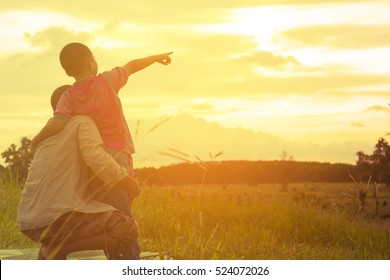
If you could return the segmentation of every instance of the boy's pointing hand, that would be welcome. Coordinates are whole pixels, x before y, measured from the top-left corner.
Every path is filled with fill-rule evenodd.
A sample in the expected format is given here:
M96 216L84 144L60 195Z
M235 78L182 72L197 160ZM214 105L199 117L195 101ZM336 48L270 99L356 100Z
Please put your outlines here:
M164 65L169 65L171 62L171 58L169 56L174 52L167 52L169 53L164 53L157 55L156 56L156 62L157 62Z

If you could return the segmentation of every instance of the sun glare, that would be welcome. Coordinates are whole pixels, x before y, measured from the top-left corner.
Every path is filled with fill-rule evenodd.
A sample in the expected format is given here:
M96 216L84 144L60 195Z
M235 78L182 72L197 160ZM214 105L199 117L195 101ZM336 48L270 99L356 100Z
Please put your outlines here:
M277 135L285 139L311 134L326 141L337 138L342 133L363 134L350 140L373 139L385 132L388 125L389 103L390 44L388 38L390 1L247 1L224 1L210 5L199 0L196 9L182 9L183 5L177 5L168 13L158 5L150 5L140 0L106 9L105 5L95 5L96 12L80 7L71 13L53 1L37 1L36 10L18 9L23 1L9 1L7 8L0 11L0 51L3 100L0 104L2 117L0 124L8 129L0 138L1 149L19 136L32 136L46 120L48 114L46 92L50 92L53 85L67 79L58 62L58 52L66 40L84 41L96 55L101 71L137 58L172 50L172 64L166 68L156 64L129 79L128 85L121 89L121 99L126 116L130 119L152 121L161 117L189 115L232 128L240 127ZM125 7L146 13L130 17ZM27 96L42 100L42 104L31 103ZM32 122L22 127L20 115ZM23 100L23 108L11 100ZM212 135L219 140L224 141L220 135ZM25 77L20 84L20 76ZM41 66L38 72L35 65Z

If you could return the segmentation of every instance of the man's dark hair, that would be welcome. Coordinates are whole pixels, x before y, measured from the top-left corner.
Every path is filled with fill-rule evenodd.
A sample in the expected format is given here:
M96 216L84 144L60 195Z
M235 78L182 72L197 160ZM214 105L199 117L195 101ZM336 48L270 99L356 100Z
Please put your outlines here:
M54 90L51 97L51 105L53 109L53 113L56 109L57 104L61 97L64 92L72 86L70 85L63 85Z
M64 46L60 53L60 62L67 75L73 77L77 75L81 71L82 71L85 64L91 57L92 53L88 47L81 43L74 42Z

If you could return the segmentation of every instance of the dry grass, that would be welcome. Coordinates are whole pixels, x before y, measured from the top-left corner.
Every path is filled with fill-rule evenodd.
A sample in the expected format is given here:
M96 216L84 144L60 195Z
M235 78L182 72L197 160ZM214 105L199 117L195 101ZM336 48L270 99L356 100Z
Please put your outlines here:
M134 205L137 218L141 226L141 242L144 248L168 254L176 259L389 259L388 230L388 222L378 218L371 218L369 213L355 213L353 194L349 194L350 184L297 184L290 186L291 190L287 192L280 192L280 185L237 186L233 185L222 185L198 187L194 186L166 187L144 187L143 193Z
M229 185L161 187L144 186L141 195L134 202L134 213L141 228L140 243L144 251L156 251L176 259L390 259L389 238L389 221L372 216L375 210L371 193L368 189L366 206L363 212L356 212L356 195L353 190L353 184L310 184L289 184L287 192L281 190L281 185L268 184L255 186ZM30 248L37 245L23 236L16 228L16 209L20 196L20 187L14 182L0 181L1 218L0 223L0 248ZM378 192L379 201L390 201L390 190L381 187ZM380 205L381 214L390 214L390 205Z

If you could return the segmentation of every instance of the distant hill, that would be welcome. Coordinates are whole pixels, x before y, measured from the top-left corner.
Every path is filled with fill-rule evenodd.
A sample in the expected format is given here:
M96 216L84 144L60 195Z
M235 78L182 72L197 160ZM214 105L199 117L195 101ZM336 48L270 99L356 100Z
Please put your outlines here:
M368 143L358 141L340 142L323 145L314 142L292 141L287 141L269 134L241 128L227 128L215 123L207 122L203 119L196 118L186 112L175 116L146 120L142 120L138 123L134 120L129 120L130 126L136 147L134 158L135 167L156 167L179 163L185 160L196 161L196 156L202 160L210 160L209 153L213 154L223 151L223 156L217 160L277 160L284 149L297 160L302 161L335 162L354 163L357 151L373 149ZM169 156L174 153L177 157Z
M189 114L182 114L177 116L169 118L163 118L146 122L140 122L138 135L134 137L136 146L135 163L144 166L154 166L167 165L180 162L177 158L166 156L165 153L169 153L173 150L180 151L182 155L190 161L196 160L196 156L204 160L209 159L209 151L213 154L223 151L225 158L232 159L249 159L276 158L281 150L281 145L278 145L279 140L271 135L250 130L238 128L225 128L216 123L209 123L202 119L197 119ZM132 124L132 133L135 135L136 129L136 125ZM160 123L162 124L149 133L149 130Z

